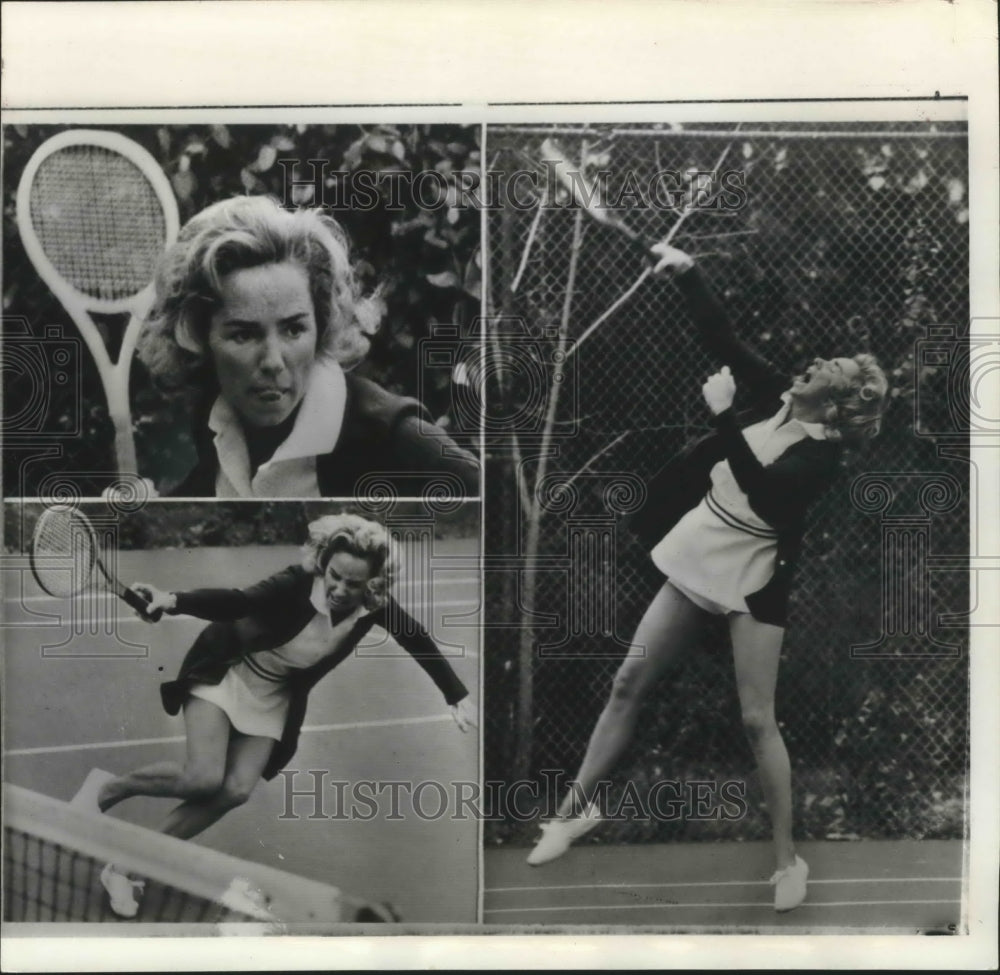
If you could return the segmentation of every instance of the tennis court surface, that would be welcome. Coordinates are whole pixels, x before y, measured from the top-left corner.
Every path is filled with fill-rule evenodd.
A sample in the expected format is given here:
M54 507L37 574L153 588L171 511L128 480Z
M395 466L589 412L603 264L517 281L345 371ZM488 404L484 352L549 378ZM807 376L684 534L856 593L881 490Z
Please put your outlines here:
M958 841L904 841L803 842L797 851L811 866L807 901L794 911L777 915L773 909L773 889L767 882L774 868L769 843L698 843L575 846L561 858L537 868L526 865L527 847L487 850L484 859L485 886L484 921L487 925L585 925L589 926L646 925L677 932L726 933L905 933L952 934L962 930L962 887L963 845Z
M474 817L452 818L450 805L439 813L442 794L450 800L453 783L477 783L478 735L458 731L439 692L415 661L376 628L361 647L313 690L298 751L287 768L290 776L260 783L249 800L185 846L197 858L198 846L333 887L366 903L390 902L406 924L475 922L478 899L478 823ZM68 803L94 767L119 774L147 763L184 757L183 722L162 712L158 683L172 676L203 621L170 616L154 627L137 620L125 604L109 596L116 634L105 633L106 616L69 620L70 605L40 593L27 570L8 558L3 578L6 703L5 782ZM479 574L464 566L478 552L477 540L453 539L436 543L442 555L428 584L401 579L397 593L400 603L430 630L459 676L475 697L478 682ZM296 546L119 552L118 572L124 582L146 581L165 589L250 584L300 558ZM109 816L154 829L175 800L136 798L123 803ZM396 809L382 790L373 801L351 800L358 782L372 783L369 793L386 783L402 782ZM430 783L415 814L411 789L422 782ZM318 780L321 797L285 794L314 791Z

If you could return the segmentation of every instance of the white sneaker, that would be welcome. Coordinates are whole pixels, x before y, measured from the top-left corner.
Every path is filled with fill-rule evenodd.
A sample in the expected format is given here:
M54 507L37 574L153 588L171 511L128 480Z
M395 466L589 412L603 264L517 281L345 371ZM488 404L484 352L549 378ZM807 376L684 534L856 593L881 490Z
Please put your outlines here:
M774 873L769 882L775 886L774 909L778 912L789 911L799 906L805 900L807 887L808 864L797 855L794 864Z
M598 825L602 818L599 808L594 804L590 804L581 816L570 819L557 819L541 824L542 835L527 858L527 864L534 866L540 865L555 859L566 853L573 841L580 838Z
M101 882L109 896L112 911L119 916L129 918L135 917L139 908L139 900L137 895L141 895L145 885L144 881L135 881L118 871L114 864L109 863L103 869L100 875Z

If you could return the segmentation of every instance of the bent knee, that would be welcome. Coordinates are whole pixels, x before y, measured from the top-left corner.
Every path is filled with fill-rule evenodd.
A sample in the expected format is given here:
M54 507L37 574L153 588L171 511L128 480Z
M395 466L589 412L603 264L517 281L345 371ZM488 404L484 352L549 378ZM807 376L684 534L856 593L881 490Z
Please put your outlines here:
M223 782L219 795L220 801L225 805L234 807L246 803L254 790L256 783L237 779L227 779Z
M223 785L223 773L219 770L215 770L208 768L191 767L184 769L182 780L185 794L189 797L195 799L208 799L217 794Z
M761 706L750 706L742 708L742 721L745 732L751 741L759 740L778 733L778 729L773 707Z

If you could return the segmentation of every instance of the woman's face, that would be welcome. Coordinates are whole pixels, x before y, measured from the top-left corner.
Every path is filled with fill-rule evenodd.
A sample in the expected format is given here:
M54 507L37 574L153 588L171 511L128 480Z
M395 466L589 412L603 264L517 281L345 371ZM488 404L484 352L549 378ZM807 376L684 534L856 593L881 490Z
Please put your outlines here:
M801 401L818 403L826 400L830 394L848 387L857 377L860 371L858 363L849 358L836 358L828 360L817 357L803 375L796 377L791 388L794 396Z
M373 574L368 560L344 551L338 551L331 556L324 573L324 581L327 605L330 611L338 614L351 612L362 604L370 580Z
M307 272L297 264L285 261L234 271L222 278L219 296L221 303L211 317L208 335L208 347L222 395L247 426L270 427L280 424L292 414L304 395L316 356L317 328Z

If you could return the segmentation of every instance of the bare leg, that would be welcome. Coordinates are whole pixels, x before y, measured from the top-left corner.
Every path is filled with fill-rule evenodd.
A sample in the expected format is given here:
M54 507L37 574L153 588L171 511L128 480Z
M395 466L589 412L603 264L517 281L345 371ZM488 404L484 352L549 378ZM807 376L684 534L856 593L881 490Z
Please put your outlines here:
M173 809L159 829L162 833L182 839L188 839L196 835L221 818L224 814L247 800L261 776L275 743L271 738L244 735L234 731L231 738L226 763L225 777L221 787L215 795L205 799L189 799Z
M168 761L150 764L106 783L100 791L97 802L104 813L120 801L137 795L182 797L187 798L206 797L215 793L222 784L231 728L228 718L222 710L212 703L193 697L185 704L184 715L187 737L187 752L184 764Z
M629 651L615 677L610 696L592 733L582 764L574 782L558 808L559 817L571 816L590 800L597 785L611 771L631 740L642 701L670 664L689 648L703 612L667 581L651 603L639 624Z
M783 628L755 621L749 614L739 613L730 617L730 630L733 647L736 679L744 726L757 763L763 792L771 820L777 867L780 870L795 863L795 850L792 835L792 809L791 776L789 756L775 719L774 698L780 652L784 632Z

